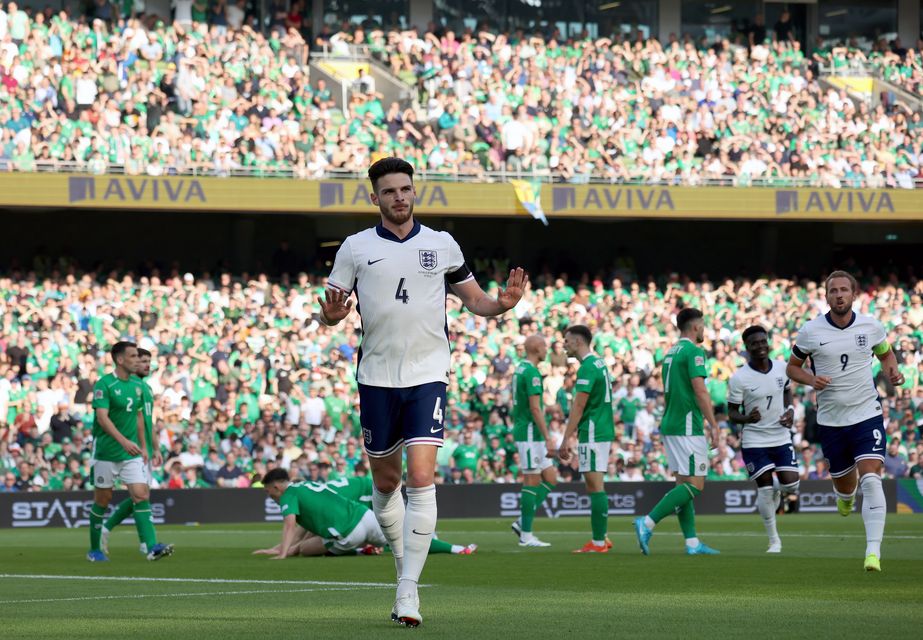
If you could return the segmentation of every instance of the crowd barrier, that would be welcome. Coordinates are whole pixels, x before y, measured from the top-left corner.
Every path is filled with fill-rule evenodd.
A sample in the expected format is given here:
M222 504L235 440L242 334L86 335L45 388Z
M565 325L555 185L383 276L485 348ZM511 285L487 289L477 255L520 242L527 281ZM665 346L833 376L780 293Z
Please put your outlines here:
M281 522L280 508L260 489L188 489L184 490L153 490L151 498L153 519L156 524L203 524ZM0 493L0 528L82 527L88 525L93 493L88 491L57 492ZM520 484L477 484L473 485L441 485L437 491L440 518L480 518L515 517L519 515ZM708 483L705 493L696 500L696 513L701 514L757 514L756 487L752 482L728 482ZM610 515L638 515L647 513L673 484L666 482L606 483ZM590 502L583 483L559 484L538 511L538 515L547 517L590 516ZM923 480L884 480L884 488L890 512L923 513ZM836 498L830 481L802 481L800 496L800 513L836 513ZM116 492L112 506L125 497L125 492ZM861 510L861 495L855 507Z

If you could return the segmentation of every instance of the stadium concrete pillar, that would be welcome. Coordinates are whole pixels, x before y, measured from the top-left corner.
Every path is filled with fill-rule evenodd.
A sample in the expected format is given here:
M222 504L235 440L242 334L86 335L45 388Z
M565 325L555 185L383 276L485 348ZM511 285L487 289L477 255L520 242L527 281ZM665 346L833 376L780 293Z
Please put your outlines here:
M409 5L409 18L410 26L416 26L422 30L426 30L429 23L433 21L433 0L410 0Z
M681 34L681 10L682 0L659 0L659 20L657 37L663 42L668 41L669 35L674 33L678 38Z
M921 4L920 0L898 0L898 36L903 47L908 48L916 48L917 41L920 37L921 25Z
M324 0L312 0L311 6L312 26L312 32L314 37L318 36L323 26L324 18Z
M253 218L241 216L234 218L232 234L233 250L233 254L227 257L235 269L244 270L248 270L252 268L254 259L254 251L256 226Z
M163 19L165 23L170 23L172 17L171 0L146 0L145 5L145 13L148 15L155 15Z

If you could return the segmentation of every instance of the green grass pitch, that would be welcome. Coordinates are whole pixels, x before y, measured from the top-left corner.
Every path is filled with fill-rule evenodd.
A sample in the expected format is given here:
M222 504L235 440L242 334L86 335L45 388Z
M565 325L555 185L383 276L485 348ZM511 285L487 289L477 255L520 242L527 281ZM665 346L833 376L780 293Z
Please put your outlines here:
M588 539L588 518L536 519L536 533L554 545L547 549L519 549L507 520L448 520L439 522L439 536L446 541L481 545L472 557L441 555L430 557L422 579L421 599L424 624L414 631L389 622L394 564L390 556L271 560L250 555L251 549L276 543L280 527L273 525L159 527L161 540L176 543L176 555L152 564L139 555L134 527L121 527L112 535L110 563L93 564L86 562L87 530L0 530L0 638L191 638L198 640L245 638L388 638L410 633L430 638L594 638L627 636L635 638L772 638L919 638L923 613L923 516L890 514L888 520L880 575L863 572L864 532L860 516L845 518L833 515L794 515L779 518L784 554L768 557L762 523L756 515L699 517L699 537L723 552L717 557L685 557L675 518L663 523L652 540L652 556L640 555L628 518L610 517L610 536L616 547L607 555L574 555L570 552Z

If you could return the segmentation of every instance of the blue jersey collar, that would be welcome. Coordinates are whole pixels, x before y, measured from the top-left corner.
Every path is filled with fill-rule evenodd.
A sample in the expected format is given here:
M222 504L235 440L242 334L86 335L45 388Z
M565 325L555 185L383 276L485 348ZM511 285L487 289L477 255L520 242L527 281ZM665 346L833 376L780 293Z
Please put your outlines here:
M835 323L832 319L831 312L828 311L824 316L828 323L832 326L840 330L844 330L849 327L853 325L857 318L857 314L853 311L849 323L845 327L841 327Z
M401 243L408 241L419 233L421 229L420 221L414 220L414 224L411 231L406 237L402 239L396 236L394 233L387 229L380 223L374 227L378 236L386 240Z

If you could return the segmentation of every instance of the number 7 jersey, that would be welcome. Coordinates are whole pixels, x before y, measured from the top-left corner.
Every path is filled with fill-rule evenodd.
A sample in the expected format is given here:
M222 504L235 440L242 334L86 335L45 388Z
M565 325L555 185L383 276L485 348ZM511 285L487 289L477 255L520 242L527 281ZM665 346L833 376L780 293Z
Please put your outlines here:
M737 370L729 380L728 403L732 405L743 406L741 412L745 415L755 408L759 410L761 418L758 422L743 424L742 448L775 447L791 443L791 434L788 428L782 426L780 420L784 410L784 393L790 384L786 374L786 365L782 361L770 360L770 370L765 373L757 370L748 364Z
M450 234L433 230L415 221L412 231L402 240L380 225L348 237L338 250L327 286L349 293L355 290L358 310L362 319L363 336L359 351L357 378L360 384L390 388L405 388L433 382L448 382L450 358L446 319L446 299L447 285L465 282L474 278L465 264L460 247Z
M873 348L886 340L885 329L879 321L867 315L854 313L850 324L843 329L834 324L828 312L807 322L799 331L793 349L793 355L800 359L806 359L810 356L814 375L830 377L831 382L824 390L817 392L818 415L817 421L821 426L842 427L857 424L882 413L880 401L871 371Z

